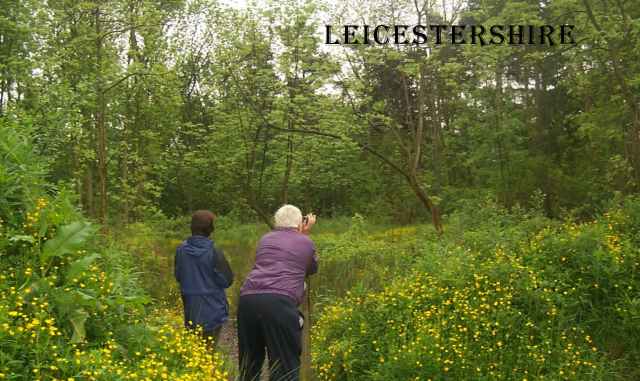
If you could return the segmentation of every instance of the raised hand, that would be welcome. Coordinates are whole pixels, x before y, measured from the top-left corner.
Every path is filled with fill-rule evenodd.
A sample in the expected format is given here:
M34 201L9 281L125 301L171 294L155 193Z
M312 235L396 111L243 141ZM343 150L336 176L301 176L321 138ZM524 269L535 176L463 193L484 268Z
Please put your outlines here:
M303 219L302 225L300 231L305 234L309 233L312 227L316 222L316 215L312 213L308 213Z

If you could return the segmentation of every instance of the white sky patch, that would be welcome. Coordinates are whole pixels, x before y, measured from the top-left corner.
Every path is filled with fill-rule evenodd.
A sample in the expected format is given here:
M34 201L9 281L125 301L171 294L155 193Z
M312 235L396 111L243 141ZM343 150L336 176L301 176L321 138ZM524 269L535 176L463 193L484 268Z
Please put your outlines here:
M334 45L326 44L326 32L325 25L331 25L333 38L337 37L343 40L345 24L359 25L358 34L362 33L362 24L370 25L370 32L378 25L414 25L418 23L416 4L418 8L424 9L420 23L424 25L429 23L436 24L454 24L468 0L397 0L374 2L363 0L341 0L337 1L319 0L321 10L316 13L313 20L317 25L315 35L319 40L318 51L327 54L340 63L341 72L330 83L323 85L319 92L326 94L337 95L340 90L334 83L352 75L357 66L353 66L346 57L352 48L342 45ZM220 0L218 4L223 8L227 7L239 11L251 8L256 9L265 9L278 4L277 0ZM192 38L187 44L198 44L199 33L216 26L206 25L206 17L199 19L191 20ZM272 48L274 55L274 65L283 48L275 38ZM426 56L430 53L430 47L422 45ZM301 6L308 2L305 0L298 0L297 4ZM367 48L382 48L372 45ZM395 46L395 48L403 49L404 47ZM387 47L393 48L394 44Z

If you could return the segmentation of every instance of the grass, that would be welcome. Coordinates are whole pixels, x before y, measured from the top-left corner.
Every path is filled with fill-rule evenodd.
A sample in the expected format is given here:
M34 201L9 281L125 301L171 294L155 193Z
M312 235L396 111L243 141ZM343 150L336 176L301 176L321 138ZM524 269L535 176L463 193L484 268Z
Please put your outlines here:
M356 380L423 379L426 374L434 380L481 379L618 380L640 378L633 364L639 360L640 330L637 296L633 293L639 288L638 247L639 214L632 203L590 222L552 221L532 212L503 210L488 204L472 213L462 212L449 216L444 236L438 238L430 225L397 226L371 223L360 216L319 221L311 236L317 245L321 271L312 278L314 369L316 378L324 380ZM228 293L234 314L239 289L254 260L255 244L268 228L261 224L235 225L233 221L221 219L215 234L216 244L225 250L236 275L234 286ZM187 234L184 225L178 234L157 234L165 243L158 245L169 264L178 236ZM173 283L170 267L162 270L165 283Z
M536 379L559 380L630 380L639 378L637 367L640 351L640 311L635 293L640 286L638 202L632 200L593 221L581 224L548 220L535 214L483 208L472 219L469 214L451 216L444 236L437 239L424 227L408 227L363 235L360 241L346 233L334 237L325 244L324 262L335 263L335 270L345 267L339 278L350 272L357 274L347 282L354 286L343 296L337 293L327 298L313 332L315 375L322 380L483 380L496 379L513 380ZM326 287L334 280L329 273L323 282Z

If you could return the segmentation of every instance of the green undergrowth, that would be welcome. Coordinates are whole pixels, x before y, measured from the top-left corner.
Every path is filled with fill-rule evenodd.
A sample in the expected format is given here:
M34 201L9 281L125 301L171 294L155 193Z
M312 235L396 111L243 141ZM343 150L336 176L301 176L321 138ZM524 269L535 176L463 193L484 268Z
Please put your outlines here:
M113 243L96 225L87 221L75 207L77 201L72 193L46 182L46 161L35 154L30 140L19 127L0 118L0 380L140 380L144 379L199 380L224 380L225 376L221 359L208 351L206 345L195 335L184 331L175 313L149 314L152 299L143 286L145 271L141 271L137 258Z
M339 263L344 276L353 276L353 287L342 297L323 304L319 320L313 330L314 369L320 380L482 380L505 379L592 380L635 379L640 376L635 365L640 359L640 300L637 293L640 286L639 261L640 200L630 199L593 221L581 223L553 221L522 210L505 211L490 203L474 210L451 215L444 237L436 238L427 230L411 227L374 234L360 234L360 241L346 233L322 244L324 263Z
M636 378L640 347L638 287L640 204L639 200L627 199L593 221L550 220L537 212L517 208L507 211L490 201L480 205L464 206L446 219L445 234L439 237L430 225L397 226L371 222L358 215L350 218L320 219L311 236L316 244L320 261L320 272L311 278L314 374L320 380L491 380L495 379L516 380L623 380ZM175 246L188 236L188 216L174 220L159 219L125 227L120 242L146 264L139 276L157 301L175 307L179 302L172 270ZM263 224L242 224L225 216L218 218L214 239L227 255L236 275L236 281L228 293L233 311L242 282L253 264L257 240L269 229Z

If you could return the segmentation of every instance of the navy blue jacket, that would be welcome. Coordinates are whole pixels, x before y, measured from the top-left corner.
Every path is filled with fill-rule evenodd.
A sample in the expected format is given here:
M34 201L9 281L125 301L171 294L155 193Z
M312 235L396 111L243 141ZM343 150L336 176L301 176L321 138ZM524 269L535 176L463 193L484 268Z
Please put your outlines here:
M180 285L184 310L185 326L189 327L200 326L206 331L210 331L216 328L228 320L228 303L224 289L230 287L233 281L233 275L228 263L221 250L215 248L213 241L207 237L195 235L190 237L177 247L175 259L175 276Z

